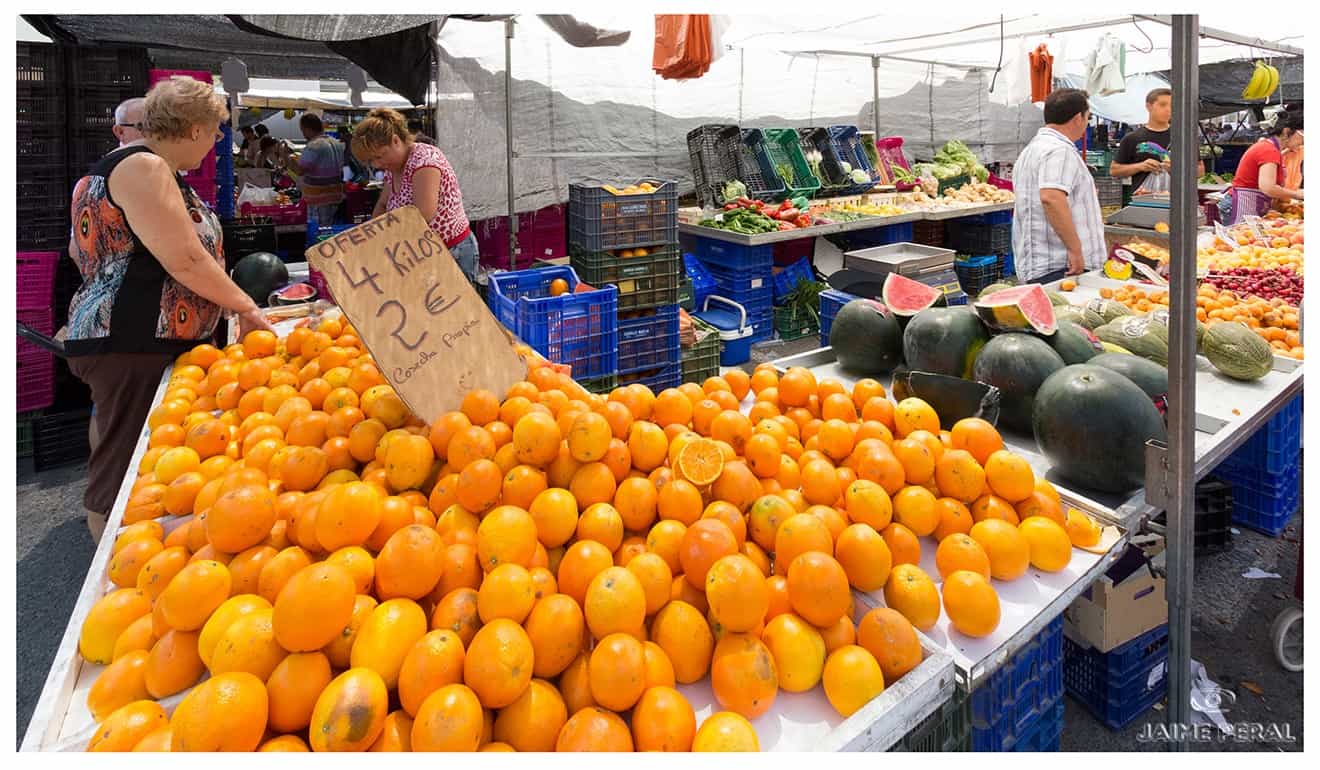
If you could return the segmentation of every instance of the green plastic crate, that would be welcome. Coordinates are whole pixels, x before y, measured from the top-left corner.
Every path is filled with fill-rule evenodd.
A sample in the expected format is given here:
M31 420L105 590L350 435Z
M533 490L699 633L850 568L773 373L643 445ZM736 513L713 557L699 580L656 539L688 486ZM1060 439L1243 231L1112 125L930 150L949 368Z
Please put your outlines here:
M955 689L953 696L888 750L892 752L965 752L971 751L971 728L970 699Z
M819 330L819 320L809 314L799 313L796 308L784 307L774 307L774 327L781 340L790 341L817 334Z
M681 356L682 370L682 381L700 384L708 378L720 374L721 341L717 329L694 317L692 321L697 330L705 335L697 345L682 348Z
M33 453L34 419L42 415L42 409L18 414L16 420L17 448L16 453L18 458L30 457Z
M579 384L589 392L595 394L605 395L609 393L617 387L617 375L613 374L607 376L596 378L578 380Z
M956 189L971 182L971 177L967 175L960 175L940 181L938 185L937 195L942 195L947 189Z
M654 246L646 256L621 257L611 252L587 252L573 248L569 262L581 281L598 288L613 284L618 288L618 312L677 304L681 279L684 274L678 245Z
M686 311L691 313L696 311L696 302L693 281L689 278L684 278L680 283L678 294L678 304Z
M796 129L764 129L765 145L770 160L786 186L786 197L812 196L821 188L821 182L812 172L802 150ZM787 177L780 171L781 167L791 168L791 175Z

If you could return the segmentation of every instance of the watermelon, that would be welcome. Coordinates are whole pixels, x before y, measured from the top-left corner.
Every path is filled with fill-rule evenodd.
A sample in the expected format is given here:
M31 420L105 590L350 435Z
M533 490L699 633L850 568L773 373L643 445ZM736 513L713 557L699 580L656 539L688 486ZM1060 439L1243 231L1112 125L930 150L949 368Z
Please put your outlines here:
M288 305L311 301L317 294L316 288L307 283L293 283L272 292L269 297L271 305Z
M997 423L1000 412L1001 394L997 388L981 382L925 372L905 371L900 376L896 369L893 390L894 397L899 400L909 397L916 397L928 402L939 416L942 429L949 430L961 419L972 417L984 419L993 424Z
M989 338L989 334L976 315L963 306L932 308L922 311L911 318L903 334L903 352L905 361L911 370L942 374L954 377L969 378L977 355Z
M1083 326L1070 320L1060 318L1056 333L1048 338L1048 342L1064 361L1068 365L1086 362L1104 351L1100 341L1094 334Z
M997 331L1030 331L1047 336L1054 334L1057 327L1053 305L1040 284L1029 284L1024 286L1001 290L990 295L982 295L973 305L977 314L986 325Z
M288 283L288 270L284 263L275 255L265 252L257 252L243 257L234 267L231 273L232 280L260 306L266 306L269 296L272 292Z
M1007 333L993 337L980 352L973 367L973 377L976 381L996 387L1000 392L1000 421L1009 428L1025 433L1031 431L1032 405L1037 390L1047 377L1065 366L1065 362L1049 343L1034 335L1023 333Z
M849 302L837 312L831 324L829 342L841 367L850 372L867 375L890 371L902 361L902 336L895 316L882 303L869 299L856 299Z
M1092 365L1107 368L1125 376L1140 388L1152 399L1160 399L1168 394L1168 373L1166 368L1152 361L1133 355L1125 355L1113 353L1105 353L1096 356L1088 362Z
M882 291L883 302L895 315L910 317L921 311L936 305L943 297L943 291L895 273L889 273L885 280Z
M1113 493L1127 493L1144 485L1146 442L1151 439L1168 441L1162 416L1145 392L1128 378L1107 368L1086 364L1065 366L1050 375L1037 390L1034 403L1032 425L1034 437L1041 451L1064 481L1092 490Z

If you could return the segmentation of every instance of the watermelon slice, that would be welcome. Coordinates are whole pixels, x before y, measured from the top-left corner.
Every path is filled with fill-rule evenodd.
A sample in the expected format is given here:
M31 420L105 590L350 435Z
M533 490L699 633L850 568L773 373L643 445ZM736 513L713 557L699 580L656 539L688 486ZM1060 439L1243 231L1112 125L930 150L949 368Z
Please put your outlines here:
M979 298L974 304L975 312L987 326L997 331L1027 331L1047 336L1055 334L1057 326L1053 303L1040 284L1029 284L999 291Z
M889 273L885 280L882 291L883 303L895 314L901 316L911 316L936 304L944 294L938 289L895 273Z

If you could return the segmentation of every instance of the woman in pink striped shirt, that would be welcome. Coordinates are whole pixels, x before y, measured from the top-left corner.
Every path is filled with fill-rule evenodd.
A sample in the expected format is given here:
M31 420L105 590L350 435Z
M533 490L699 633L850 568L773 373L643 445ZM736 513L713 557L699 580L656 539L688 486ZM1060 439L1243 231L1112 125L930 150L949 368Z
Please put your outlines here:
M416 207L433 230L441 237L470 281L475 279L478 257L477 243L466 215L456 175L443 153L436 147L415 141L403 115L393 109L377 108L353 129L352 150L356 157L385 172L385 185L374 212L375 216L400 207L411 205Z

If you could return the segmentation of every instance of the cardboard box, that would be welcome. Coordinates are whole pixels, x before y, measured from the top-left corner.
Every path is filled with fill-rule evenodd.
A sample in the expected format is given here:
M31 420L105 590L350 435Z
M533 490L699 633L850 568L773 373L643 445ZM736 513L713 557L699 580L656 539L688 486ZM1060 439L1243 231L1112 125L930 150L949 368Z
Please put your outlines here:
M1138 570L1116 585L1108 575L1102 576L1064 611L1064 631L1069 638L1078 643L1096 648L1099 652L1106 652L1168 621L1168 607L1165 592L1165 580L1161 577L1155 577L1145 568Z

